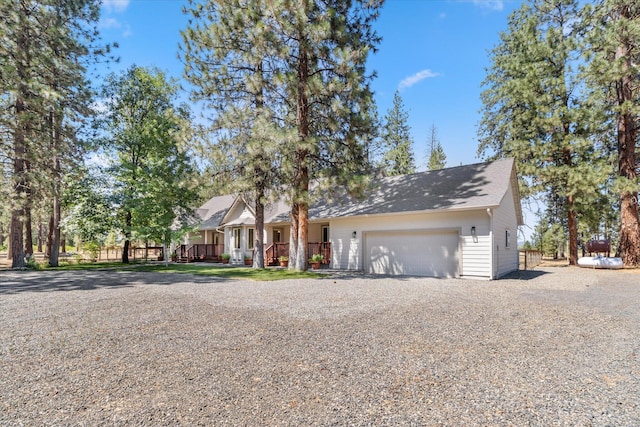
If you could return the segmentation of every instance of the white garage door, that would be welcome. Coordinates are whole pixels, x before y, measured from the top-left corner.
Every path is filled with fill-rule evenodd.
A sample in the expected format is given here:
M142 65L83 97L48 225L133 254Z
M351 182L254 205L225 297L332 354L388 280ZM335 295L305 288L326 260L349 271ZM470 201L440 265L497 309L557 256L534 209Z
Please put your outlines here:
M379 232L365 232L365 271L371 274L410 275L437 277L457 277L459 264L458 257L458 235L456 231L447 232L439 231L435 232L425 231L389 231Z

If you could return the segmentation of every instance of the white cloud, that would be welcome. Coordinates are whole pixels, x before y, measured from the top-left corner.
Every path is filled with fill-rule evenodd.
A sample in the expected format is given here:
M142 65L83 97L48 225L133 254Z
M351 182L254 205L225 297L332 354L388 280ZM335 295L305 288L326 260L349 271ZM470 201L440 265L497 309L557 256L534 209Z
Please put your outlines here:
M478 6L497 11L502 11L504 7L504 0L472 0L473 3Z
M102 19L101 17L99 24L99 28L104 29L110 29L117 28L115 29L121 28L121 24L117 19L108 17L103 17Z
M104 7L107 12L123 12L128 6L130 2L130 0L103 0L102 6Z
M427 69L420 71L415 74L411 76L407 77L401 81L399 85L399 89L403 89L408 88L425 79L430 78L437 77L439 74Z
M126 38L132 35L133 33L130 25L127 23L125 26L124 30L122 34L122 37Z

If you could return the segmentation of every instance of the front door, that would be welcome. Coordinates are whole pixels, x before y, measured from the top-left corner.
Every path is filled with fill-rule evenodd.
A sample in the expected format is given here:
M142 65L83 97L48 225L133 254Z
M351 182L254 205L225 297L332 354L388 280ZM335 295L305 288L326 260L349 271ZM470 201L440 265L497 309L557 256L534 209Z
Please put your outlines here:
M282 233L280 229L273 229L272 240L273 243L276 243L281 242L281 237Z
M325 243L329 242L329 226L323 226L322 229L322 235L321 240L324 244Z

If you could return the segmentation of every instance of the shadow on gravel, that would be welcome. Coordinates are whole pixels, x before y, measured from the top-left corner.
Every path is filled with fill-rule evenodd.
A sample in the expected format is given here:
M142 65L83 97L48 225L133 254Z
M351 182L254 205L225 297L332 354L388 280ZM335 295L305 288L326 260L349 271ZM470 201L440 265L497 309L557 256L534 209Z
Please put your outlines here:
M214 283L229 282L227 278L200 276L180 273L176 274L124 271L70 271L66 272L15 272L5 275L0 273L0 295L13 294L29 292L45 292L62 291L93 290L106 288L113 289L133 287L135 285L174 285L182 282L197 283Z
M550 274L549 272L534 270L521 270L514 272L510 273L504 276L499 279L522 280L531 280L535 279L544 275Z

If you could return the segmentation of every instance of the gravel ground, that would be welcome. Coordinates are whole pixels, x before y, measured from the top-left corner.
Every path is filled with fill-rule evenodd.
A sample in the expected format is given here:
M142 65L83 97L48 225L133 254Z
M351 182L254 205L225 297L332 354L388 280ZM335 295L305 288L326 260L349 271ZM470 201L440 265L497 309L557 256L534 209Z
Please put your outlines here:
M254 282L157 273L115 272L0 272L0 425L266 425L433 425L640 426L640 272L587 270L567 267L524 272L500 281L449 280L338 275L316 280L268 282Z

